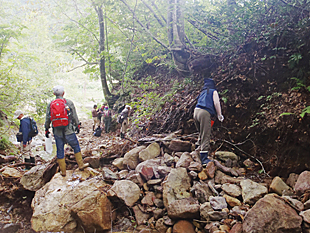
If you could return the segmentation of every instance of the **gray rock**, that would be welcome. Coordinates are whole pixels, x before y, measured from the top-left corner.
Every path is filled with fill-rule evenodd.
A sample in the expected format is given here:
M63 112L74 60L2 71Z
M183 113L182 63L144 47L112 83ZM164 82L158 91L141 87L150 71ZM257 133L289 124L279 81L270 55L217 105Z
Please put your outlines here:
M240 184L242 188L242 194L243 202L249 204L254 204L255 202L266 194L268 193L268 189L264 186L253 181L248 179L240 181Z
M226 183L222 185L222 190L229 195L233 197L238 197L242 194L242 190L241 189L238 185Z
M221 210L227 208L227 206L226 199L223 197L210 197L209 200L211 205L214 210Z
M139 162L139 152L146 148L145 146L140 146L131 150L124 155L123 165L126 167L128 166L131 169L135 169Z
M198 202L198 201L191 197L187 198L181 199L180 200L176 200L169 204L168 209L167 207L168 216L173 219L184 218L195 218L199 217L199 212L200 206Z
M270 189L271 191L276 193L281 196L283 194L283 190L284 191L290 190L290 188L280 177L276 176L272 181L272 183L270 185Z
M158 143L155 142L151 144L146 148L144 149L139 152L139 157L140 161L145 161L151 159L153 159L160 155L160 147Z
M233 161L238 161L239 159L237 155L235 153L226 151L219 151L215 152L215 158L217 158L223 161L228 161L226 160L231 159Z
M181 167L188 168L193 160L189 152L184 152L181 156L180 158L176 164L176 168Z
M26 189L32 191L36 191L43 187L45 183L45 182L43 178L44 171L47 167L50 164L43 164L45 165L40 165L33 167L28 171L25 173L24 174L20 180L20 182L23 186Z
M300 174L296 183L294 189L297 194L297 195L301 195L306 192L304 191L310 190L310 173L309 171L305 171Z

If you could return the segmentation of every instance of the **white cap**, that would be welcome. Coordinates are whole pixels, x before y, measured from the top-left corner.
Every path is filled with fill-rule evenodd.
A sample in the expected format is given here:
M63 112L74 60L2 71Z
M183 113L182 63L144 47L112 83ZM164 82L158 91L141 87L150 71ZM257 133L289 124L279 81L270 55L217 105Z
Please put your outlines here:
M126 104L125 108L129 108L131 111L131 106L127 105Z
M59 85L58 85L53 88L53 92L56 96L60 96L63 95L64 91L64 87Z
M14 119L16 119L22 114L24 113L20 110L16 110L14 114L13 120Z

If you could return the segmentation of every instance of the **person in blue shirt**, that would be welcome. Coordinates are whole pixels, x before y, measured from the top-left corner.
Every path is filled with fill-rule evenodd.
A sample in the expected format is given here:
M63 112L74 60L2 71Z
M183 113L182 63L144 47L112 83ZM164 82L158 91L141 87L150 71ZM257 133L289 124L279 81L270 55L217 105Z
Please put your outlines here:
M18 119L20 120L20 124L19 131L20 132L22 133L22 137L23 139L20 146L21 148L21 152L24 158L24 160L27 164L27 162L31 163L35 163L35 159L32 155L31 150L31 145L32 137L29 136L30 130L31 132L30 122L30 118L24 115L22 111L20 110L16 110L14 114L14 119ZM26 165L26 169L29 169L29 166Z
M200 150L200 155L202 164L205 165L212 160L208 158L210 147L211 125L211 118L216 116L221 123L224 119L222 114L220 102L218 93L215 86L213 79L207 78L204 81L204 86L198 98L197 104L194 111L194 118L198 132L199 130L198 145L199 145L198 150Z

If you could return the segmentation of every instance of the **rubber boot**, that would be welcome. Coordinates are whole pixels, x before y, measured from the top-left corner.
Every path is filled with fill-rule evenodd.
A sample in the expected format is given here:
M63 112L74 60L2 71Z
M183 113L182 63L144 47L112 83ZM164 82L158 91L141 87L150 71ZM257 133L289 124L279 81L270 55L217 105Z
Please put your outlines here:
M24 162L27 163L31 163L31 159L29 158L24 158ZM29 165L25 165L25 170L30 170L31 167Z
M77 162L79 169L79 170L83 171L84 169L85 168L89 166L89 163L84 164L82 157L82 156L81 152L79 152L75 154L75 158Z
M66 165L65 158L61 158L63 159L57 159L57 161L59 165L60 170L60 174L64 177L66 176Z
M120 135L121 139L124 139L125 137L124 133L121 132Z
M200 154L201 162L204 168L210 161L211 163L211 161L208 157L208 151L200 151Z

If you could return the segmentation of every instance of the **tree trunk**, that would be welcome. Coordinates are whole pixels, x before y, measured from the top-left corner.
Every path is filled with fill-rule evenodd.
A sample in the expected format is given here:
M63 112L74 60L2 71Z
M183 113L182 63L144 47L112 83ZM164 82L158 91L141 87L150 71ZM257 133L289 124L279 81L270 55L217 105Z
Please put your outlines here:
M168 27L168 38L171 51L172 51L174 62L177 68L177 70L183 74L187 74L188 72L187 62L190 55L187 51L185 51L186 46L185 42L184 23L183 13L182 9L183 1L185 0L169 0L168 11L167 21Z
M100 56L99 60L100 72L100 76L103 92L105 99L108 103L109 106L112 106L114 103L111 102L111 99L112 95L110 91L108 86L106 77L105 60L104 51L105 47L104 42L105 44L105 36L104 31L105 33L104 26L104 20L102 6L98 7L97 6L97 11L99 23L100 38L99 41L99 56Z

